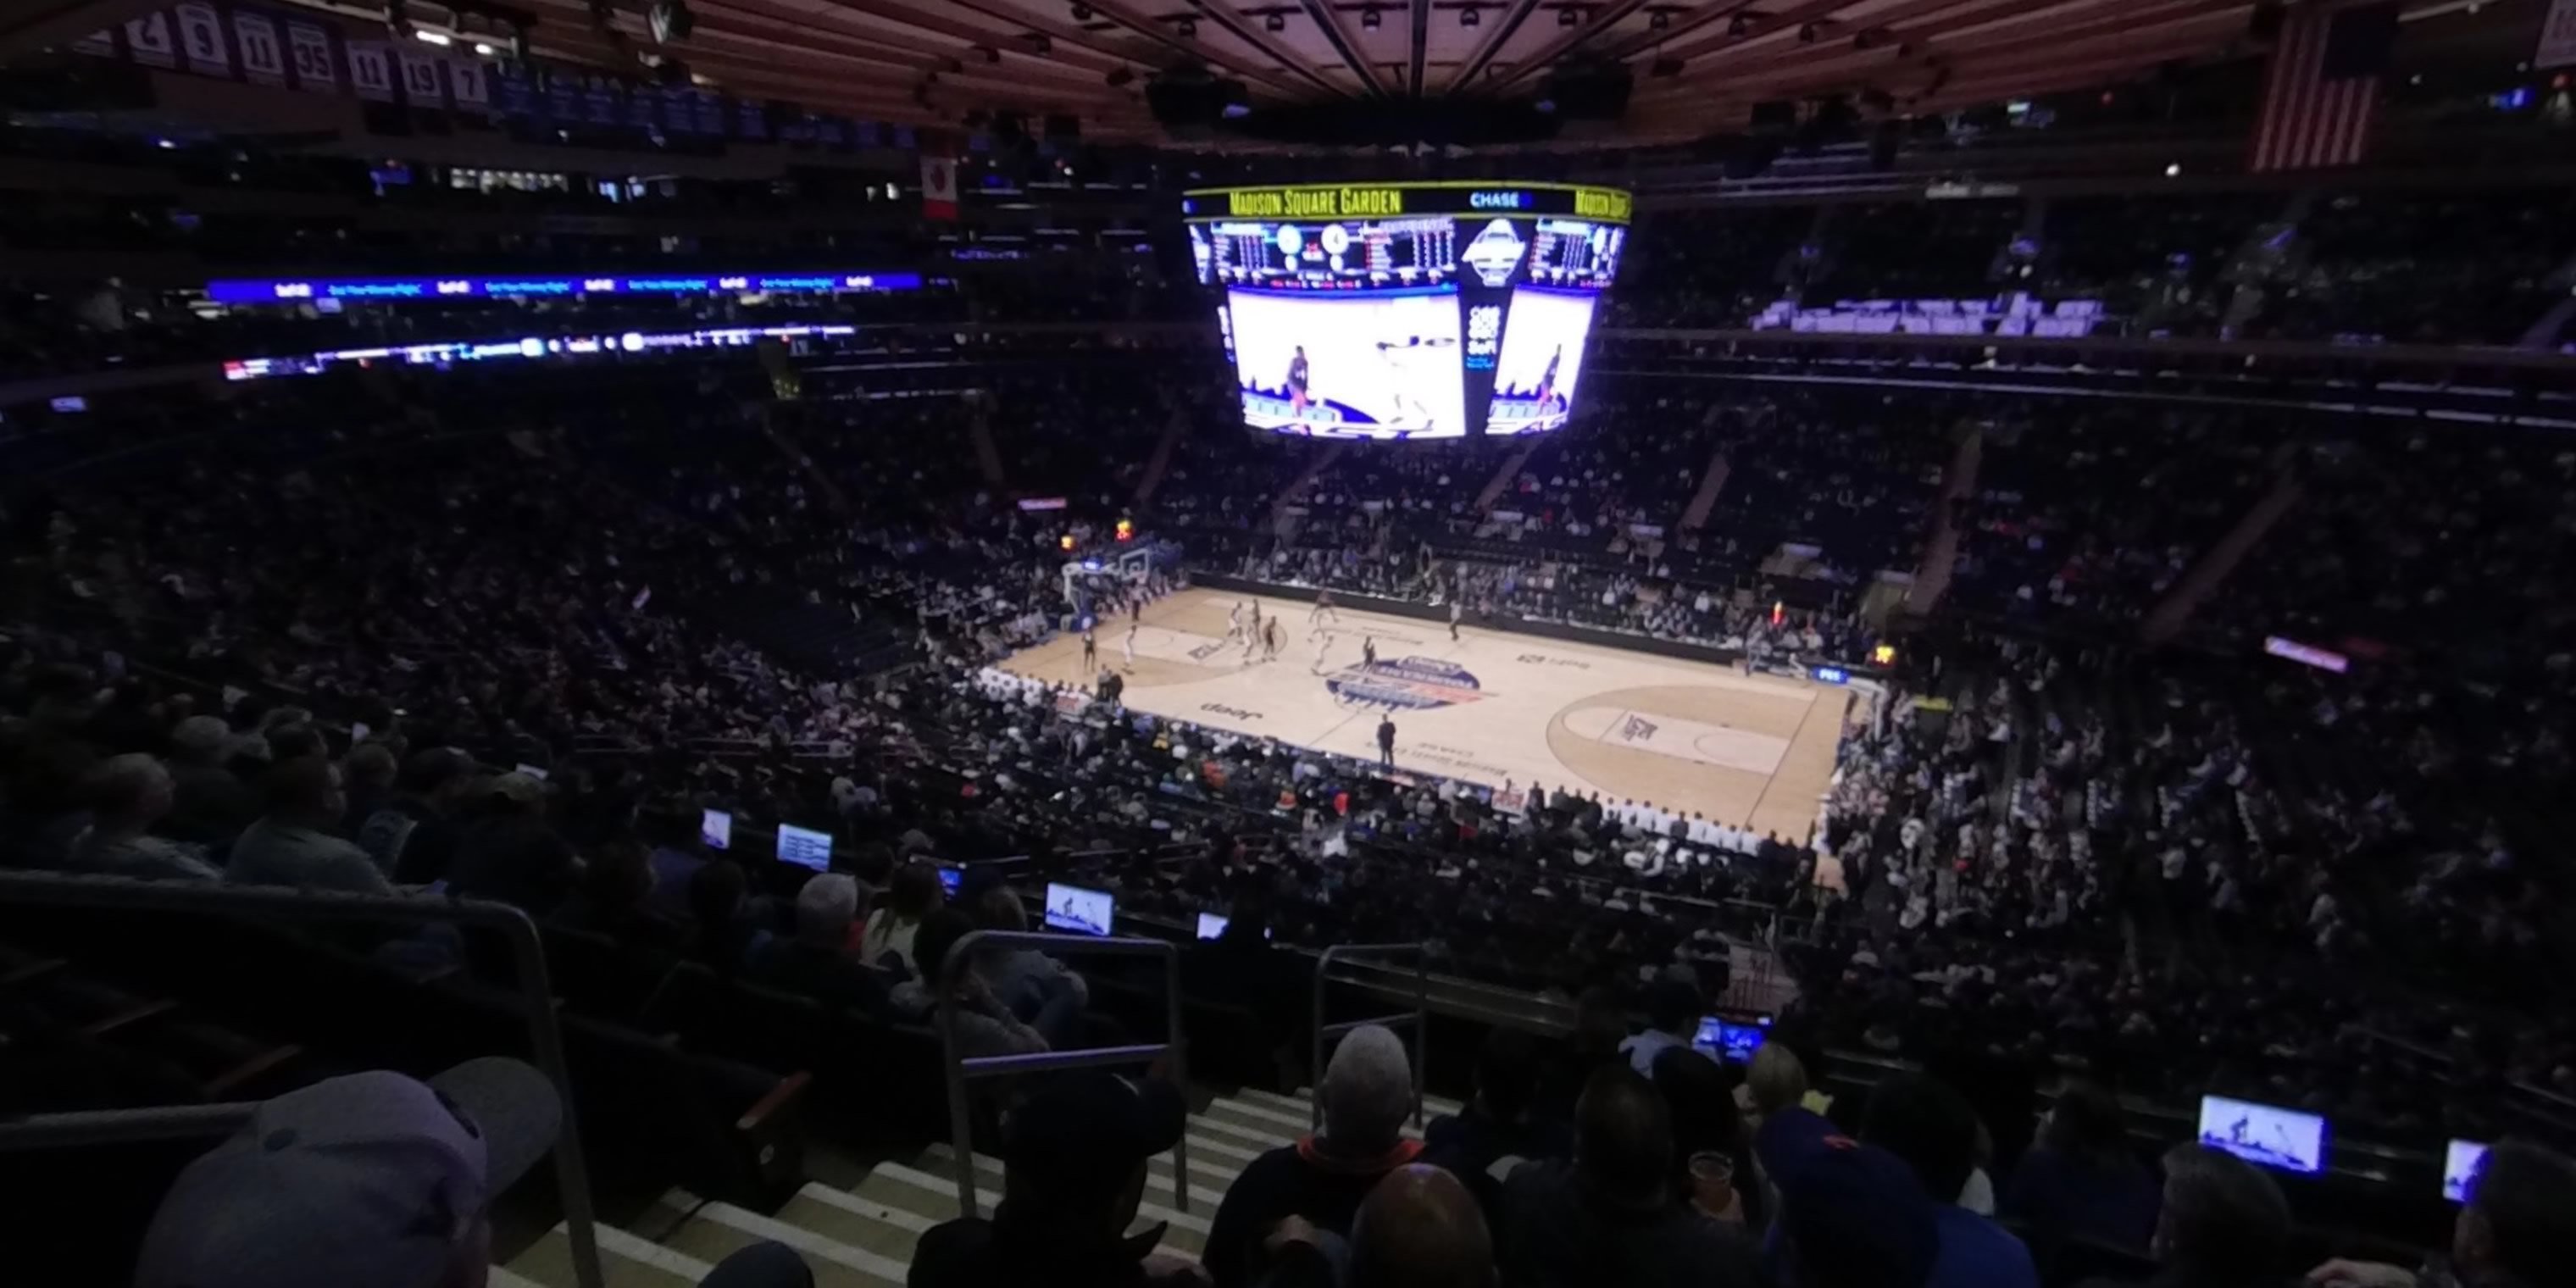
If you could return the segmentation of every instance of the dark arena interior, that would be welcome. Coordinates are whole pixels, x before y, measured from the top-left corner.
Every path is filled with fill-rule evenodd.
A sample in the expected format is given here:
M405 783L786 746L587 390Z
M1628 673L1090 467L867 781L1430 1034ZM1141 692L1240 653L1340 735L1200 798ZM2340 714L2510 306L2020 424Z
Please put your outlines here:
M0 1203L12 1284L205 1288L2559 1288L2576 1273L2576 233L2576 0L684 0L12 0L0 13Z

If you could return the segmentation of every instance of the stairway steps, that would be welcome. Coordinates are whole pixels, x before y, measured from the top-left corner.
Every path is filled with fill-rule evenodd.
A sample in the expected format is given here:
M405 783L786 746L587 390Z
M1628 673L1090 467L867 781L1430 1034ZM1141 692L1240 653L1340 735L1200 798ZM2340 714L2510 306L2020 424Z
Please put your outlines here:
M957 1214L954 1177L887 1162L873 1169L858 1189L858 1196L901 1208L939 1221L953 1219ZM1138 1212L1140 1221L1168 1223L1165 1241L1186 1255L1195 1256L1203 1245L1214 1209L1180 1214L1156 1199L1150 1186ZM981 1183L980 1174L976 1198L980 1211L988 1215L1000 1202L1000 1193Z
M850 1244L793 1221L765 1216L721 1202L706 1202L676 1189L662 1198L661 1207L674 1213L688 1212L690 1217L661 1241L665 1247L712 1264L742 1247L765 1241L778 1241L796 1250L812 1270L817 1288L900 1288L907 1276L908 1260L885 1256Z
M693 1288L711 1267L709 1263L605 1224L596 1227L605 1288ZM506 1266L508 1273L544 1288L574 1288L569 1237L565 1226L560 1223Z
M1189 1190L1192 1216L1209 1217L1222 1200L1224 1189L1241 1169L1225 1169L1192 1162ZM1168 1204L1172 1189L1172 1175L1169 1156L1159 1156L1149 1161L1149 1180L1146 1196ZM945 1144L934 1144L925 1151L918 1169L946 1179L953 1177L953 1150ZM977 1154L974 1159L978 1187L1000 1187L1004 1172L1000 1160Z

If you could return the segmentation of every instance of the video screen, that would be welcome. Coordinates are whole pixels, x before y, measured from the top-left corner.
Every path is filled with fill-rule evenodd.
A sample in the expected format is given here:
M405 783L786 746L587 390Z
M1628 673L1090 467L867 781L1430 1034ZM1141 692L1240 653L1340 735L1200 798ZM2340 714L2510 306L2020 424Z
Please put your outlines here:
M1229 292L1230 321L1245 421L1253 427L1323 437L1383 439L1457 438L1468 433L1461 369L1459 307L1454 287L1333 295L1236 289Z
M1112 933L1114 902L1110 893L1059 883L1049 883L1046 892L1042 924L1051 929L1103 937Z
M951 865L940 865L937 870L945 897L952 901L958 898L962 888L963 876L962 868Z
M1749 1064L1767 1036L1767 1030L1762 1023L1739 1023L1715 1016L1702 1017L1692 1046L1731 1063Z
M1230 917L1213 913L1201 912L1196 915L1196 938L1203 941L1217 939L1223 936L1230 923ZM1265 940L1273 938L1274 932L1265 930L1264 935Z
M1537 221L1527 278L1534 284L1553 286L1580 286L1595 290L1608 287L1615 275L1626 232L1624 228L1574 219L1548 218Z
M2279 1107L2212 1096L2202 1097L2198 1134L2199 1143L2257 1164L2297 1173L2312 1174L2323 1171L2327 1122L2322 1117Z
M1257 221L1234 221L1189 226L1194 264L1202 284L1280 285L1292 282L1402 286L1443 282L1454 272L1457 256L1455 221L1442 217L1310 223Z
M829 834L782 823L778 828L777 857L779 861L821 872L828 869L834 840Z
M1501 436L1558 429L1568 422L1598 295L1588 292L1521 288L1514 289L1497 368L1486 433Z
M2489 1149L2488 1143L2453 1139L2447 1143L2442 1181L2442 1192L2445 1199L2455 1203L2467 1203L2469 1189Z
M729 849L732 824L732 818L729 812L706 808L702 811L701 842L709 849L722 850Z

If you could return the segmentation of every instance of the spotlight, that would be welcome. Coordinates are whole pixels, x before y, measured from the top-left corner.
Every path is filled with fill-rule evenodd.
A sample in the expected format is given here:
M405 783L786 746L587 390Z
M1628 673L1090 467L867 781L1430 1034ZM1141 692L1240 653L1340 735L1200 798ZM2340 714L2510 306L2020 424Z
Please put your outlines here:
M669 44L685 41L694 29L695 17L684 0L654 0L648 11L648 26L656 43Z
M492 57L496 52L496 47L490 43L478 41L473 46L474 53L482 57Z
M1650 29L1659 31L1668 29L1671 22L1671 16L1669 10L1657 9L1650 12Z
M2169 178L2178 177L2182 171L2182 167L2177 163L2169 163L2164 169L2165 176Z
M1478 9L1473 4L1460 9L1459 24L1462 28L1475 28L1479 26L1480 18Z
M1730 19L1727 33L1730 38L1741 39L1749 34L1751 22L1747 14L1739 12Z
M407 5L409 0L387 0L384 19L388 32L398 39L407 37L410 33L410 22Z
M1274 12L1266 15L1264 22L1266 30L1273 33L1284 32L1287 24L1286 17L1282 14Z
M1364 30L1376 30L1380 28L1382 19L1378 9L1374 7L1363 8L1361 19L1361 24Z
M1179 37L1188 40L1194 40L1197 33L1197 27L1193 18L1184 17L1178 20L1176 28Z
M1571 7L1565 7L1558 10L1558 25L1562 28L1573 28L1579 25L1582 19L1577 10Z
M424 29L413 32L414 36L421 42L441 47L446 47L452 45L452 37L445 33Z

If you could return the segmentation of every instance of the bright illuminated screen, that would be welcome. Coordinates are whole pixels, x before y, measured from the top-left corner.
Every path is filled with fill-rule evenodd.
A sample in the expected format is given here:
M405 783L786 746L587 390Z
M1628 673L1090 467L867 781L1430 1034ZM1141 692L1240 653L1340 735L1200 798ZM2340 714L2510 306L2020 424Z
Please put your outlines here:
M1521 287L1513 292L1487 419L1488 435L1508 435L1557 429L1568 421L1581 369L1598 293Z
M1202 912L1196 914L1196 938L1200 940L1214 940L1222 937L1230 924L1230 917L1218 914ZM1266 940L1275 937L1273 932L1265 929L1264 936Z
M2253 1163L2294 1172L2312 1174L2323 1170L2327 1122L2322 1117L2273 1106L2212 1096L2202 1097L2197 1136L2202 1145L2227 1152Z
M1425 287L1406 291L1327 294L1236 289L1228 292L1236 367L1246 423L1254 427L1324 437L1396 439L1461 437L1468 432L1459 366L1460 334L1455 288Z
M1110 893L1059 883L1049 883L1046 892L1043 919L1044 926L1052 929L1097 936L1108 936L1112 930L1114 903Z
M1194 191L1183 208L1197 280L1225 293L1216 313L1220 337L1235 369L1247 426L1313 437L1412 440L1550 432L1571 421L1598 300L1614 280L1627 235L1625 194L1498 182L1352 189Z
M937 870L944 894L948 899L955 900L962 890L963 869L955 866L942 865Z
M2447 1144L2442 1183L2443 1198L2455 1203L2465 1203L2468 1198L2468 1189L2489 1149L2488 1143L2454 1139Z
M1766 1037L1766 1028L1760 1023L1738 1023L1715 1016L1704 1016L1693 1041L1694 1047L1733 1063L1749 1064Z
M780 861L819 872L828 869L832 851L832 837L826 833L785 824L778 827L777 857Z
M721 850L729 848L732 823L732 818L729 812L705 808L702 812L701 839L706 848Z

